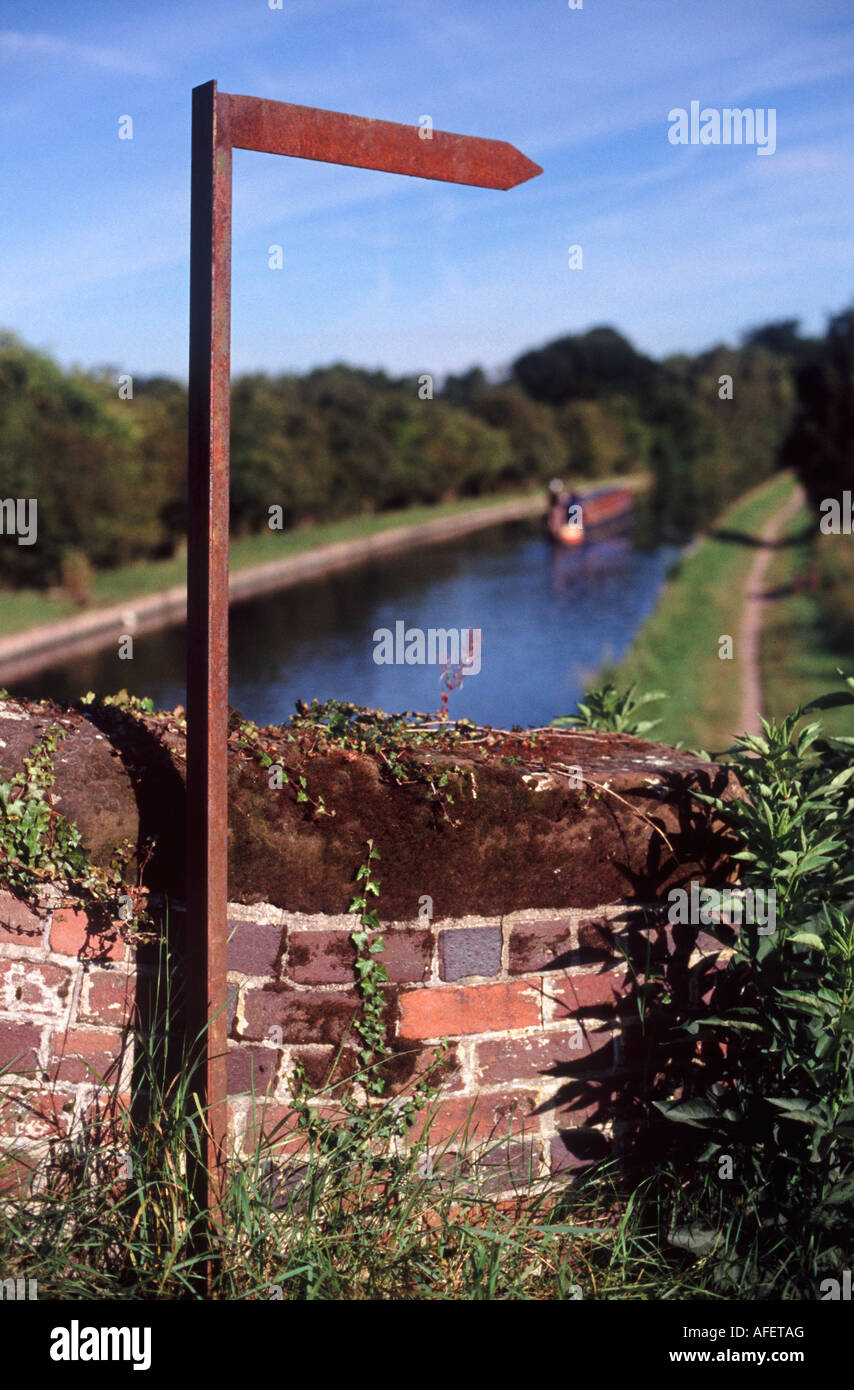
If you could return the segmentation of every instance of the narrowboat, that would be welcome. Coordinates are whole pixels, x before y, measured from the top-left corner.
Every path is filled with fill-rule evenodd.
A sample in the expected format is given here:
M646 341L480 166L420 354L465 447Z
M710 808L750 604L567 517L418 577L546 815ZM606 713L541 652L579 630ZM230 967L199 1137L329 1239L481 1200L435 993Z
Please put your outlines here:
M633 514L634 498L631 490L624 487L605 487L581 494L566 491L558 479L550 483L547 522L548 535L561 545L578 545L588 539L621 531L630 525Z

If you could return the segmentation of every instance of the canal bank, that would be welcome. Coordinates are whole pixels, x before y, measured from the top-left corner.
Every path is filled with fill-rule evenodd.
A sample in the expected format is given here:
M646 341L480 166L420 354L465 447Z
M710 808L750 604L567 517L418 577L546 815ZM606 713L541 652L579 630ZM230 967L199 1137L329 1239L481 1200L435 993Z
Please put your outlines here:
M541 492L461 507L430 517L430 508L410 509L404 514L418 517L411 524L391 525L389 517L362 519L349 524L378 528L368 533L326 543L306 544L300 553L286 555L261 563L241 564L241 559L271 548L277 539L291 545L300 541L299 535L237 539L232 544L233 561L229 589L232 604L344 570L368 560L449 541L490 527L544 515L545 505ZM0 637L0 685L12 683L72 657L94 652L115 644L123 635L140 635L186 621L186 584L171 584L151 593L141 593L51 622L40 623ZM619 481L638 491L646 485L644 477Z
M450 692L450 716L502 727L545 724L570 712L602 665L622 658L651 610L677 552L674 548L636 549L627 534L577 547L554 546L546 537L539 515L496 523L445 538L442 544L408 545L259 593L247 595L231 608L229 628L229 700L233 707L261 725L289 720L297 702L337 700L390 711L438 711L444 691L442 665L430 650L430 631L480 632L481 667ZM137 628L132 641L119 641L120 628L97 651L52 660L33 675L2 681L13 696L73 703L89 690L104 697L121 689L154 701L155 708L170 709L185 702L186 625L177 619L146 633ZM378 632L397 632L400 622L415 644L404 643L404 660L377 661ZM425 635L425 652L418 647L417 633Z
M654 736L672 744L717 751L727 748L743 730L746 712L758 704L764 710L765 700L759 668L760 630L766 611L763 598L767 588L766 557L775 555L798 506L796 483L789 474L777 475L732 504L709 532L696 540L674 564L654 611L637 635L626 658L597 677L596 685L609 678L621 689L635 681L641 691L661 690L668 696L650 714L661 719Z
M369 559L413 547L436 544L500 523L535 516L545 510L539 494L410 525L399 526L355 539L317 545L307 551L236 571L229 578L230 604L338 571ZM68 658L94 652L117 642L125 634L136 636L186 621L187 593L184 583L153 594L144 595L0 638L0 685L25 678Z

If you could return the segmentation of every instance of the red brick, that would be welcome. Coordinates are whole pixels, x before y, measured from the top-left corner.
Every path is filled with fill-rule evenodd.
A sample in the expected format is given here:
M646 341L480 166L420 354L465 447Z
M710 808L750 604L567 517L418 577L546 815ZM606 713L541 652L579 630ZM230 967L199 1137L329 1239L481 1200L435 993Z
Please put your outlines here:
M277 1044L288 1042L299 1043L338 1043L342 1041L352 1021L361 1008L361 1001L356 991L341 992L298 990L286 987L272 990L251 989L247 991L244 1006L245 1020L244 1037L251 1040L270 1040Z
M29 1018L32 1014L55 1015L64 1013L71 985L72 976L70 970L49 963L37 962L30 959L17 959L9 961L0 961L0 1006L8 1013L18 1012Z
M90 1135L96 1134L101 1142L121 1142L127 1135L133 1100L131 1093L112 1090L107 1094L101 1093L84 1106L80 1114L80 1121Z
M556 921L531 921L519 923L512 928L509 941L509 973L515 975L561 968L566 965L574 944L573 924L570 918Z
M593 1127L581 1127L568 1131L563 1131L552 1140L550 1148L550 1167L552 1174L571 1173L588 1168L595 1163L608 1157L611 1151L611 1145L606 1136Z
M62 908L54 911L50 933L50 948L58 953L77 956L85 947L88 936L89 921L85 911Z
M121 961L126 958L127 948L119 936L117 927L112 925L105 930L92 924L87 913L79 909L61 908L54 911L50 934L50 949L57 953L89 960L93 959Z
M448 1046L442 1057L438 1044L415 1048L409 1043L397 1042L394 1053L379 1070L379 1074L388 1081L390 1094L411 1093L416 1085L425 1082L432 1087L441 1087L442 1094L461 1089L461 1074L457 1045Z
M490 1147L478 1160L476 1167L476 1177L469 1189L474 1193L483 1197L504 1192L529 1190L539 1175L541 1163L538 1144L529 1141L521 1143L507 1142Z
M267 1103L262 1100L248 1115L244 1141L244 1151L251 1155L258 1145L271 1150L277 1158L303 1153L307 1154L309 1141L305 1133L299 1126L299 1117L292 1107L286 1105ZM319 1117L332 1121L343 1121L347 1118L346 1112L330 1103L322 1103L312 1108Z
M115 1120L127 1116L131 1110L133 1103L133 1092L112 1092L108 1095L101 1095L92 1099L83 1113L87 1116Z
M637 1006L633 996L635 992L633 976L627 971L613 970L600 973L587 973L549 980L544 989L545 997L551 999L553 1020L562 1022L584 1010L599 1009L604 1012L634 1010Z
M278 1104L268 1104L263 1102L248 1113L245 1137L245 1150L251 1153L261 1137L272 1143L292 1139L298 1135L298 1116L292 1107Z
M420 1137L428 1125L430 1145L451 1143L456 1147L493 1141L510 1136L518 1137L528 1133L540 1133L540 1117L535 1113L536 1093L514 1088L510 1091L455 1097L439 1101L418 1116L409 1134L410 1141Z
M0 943L10 943L23 946L41 947L44 933L45 921L34 913L27 905L5 890L0 890Z
M4 1134L21 1138L39 1139L60 1137L67 1134L73 1108L73 1098L57 1093L20 1090L3 1105L0 1126Z
M290 939L287 975L296 982L306 984L353 983L355 976L354 969L355 951L348 931L328 931L292 932ZM399 929L372 934L372 941L381 936L386 949L376 957L385 968L391 981L397 983L421 982L429 977L432 954L432 935L428 930Z
M16 1023L0 1021L0 1068L19 1073L35 1070L38 1064L37 1054L41 1037L40 1029L28 1023Z
M423 1158L418 1159L421 1172L441 1189L469 1199L463 1207L454 1201L444 1207L445 1220L471 1225L494 1217L496 1209L511 1212L518 1219L528 1194L533 1199L532 1184L540 1174L541 1158L538 1138L521 1140L500 1134L489 1139L478 1132L468 1144L448 1147L441 1143L429 1147L430 1167L425 1171ZM513 1193L511 1200L495 1200L501 1193ZM490 1199L489 1206L480 1205L485 1199Z
M105 1029L83 1029L76 1028L61 1032L54 1032L51 1036L51 1057L50 1074L53 1081L84 1082L92 1085L103 1084L114 1084L119 1074L122 1046L122 1035L117 1031Z
M129 1023L134 1014L136 997L136 975L128 976L105 970L93 970L84 979L83 990L79 1010L80 1021L121 1025Z
M443 988L426 988L401 994L400 1002L400 1036L406 1038L438 1038L537 1026L540 1022L540 1002L538 993L522 981Z
M4 1154L3 1163L0 1172L0 1194L13 1200L22 1200L28 1193L32 1183L37 1175L38 1165L36 1158L31 1154L18 1153L13 1155Z
M384 966L392 983L419 983L429 979L433 949L433 934L428 930L414 928L391 930L381 933L386 949L376 957ZM376 940L376 932L371 939Z
M346 1046L341 1048L330 1045L315 1045L291 1048L291 1059L300 1065L311 1088L316 1092L328 1086L334 1086L350 1077L359 1070L361 1065L355 1048Z
M474 1073L477 1082L486 1085L516 1081L528 1084L535 1082L540 1085L558 1084L566 1072L555 1073L554 1069L566 1066L591 1055L609 1043L611 1034L586 1032L581 1029L571 1028L533 1034L523 1038L481 1041L476 1046ZM576 1047L569 1046L574 1040Z
M611 960L620 955L614 939L617 924L606 918L591 918L580 922L578 929L578 946L582 963L590 963Z
M289 938L288 964L285 972L293 981L304 984L353 984L355 979L354 964L356 954L348 931L320 931L292 932Z
M282 941L283 930L280 925L260 923L252 921L237 921L229 920L228 969L254 976L274 976Z
M228 1094L233 1095L254 1092L257 1096L275 1086L278 1070L282 1055L281 1051L272 1048L254 1047L240 1045L229 1047L227 1055L227 1084Z
M425 1082L434 1087L441 1085L443 1092L455 1090L460 1073L456 1046L449 1047L440 1058L440 1049L437 1045L418 1046L397 1042L386 1060L376 1068L375 1075L386 1081L386 1095L410 1094L418 1083ZM346 1084L364 1069L354 1046L308 1045L291 1047L290 1058L303 1069L310 1087L316 1092L334 1087L330 1094L337 1096L353 1089Z

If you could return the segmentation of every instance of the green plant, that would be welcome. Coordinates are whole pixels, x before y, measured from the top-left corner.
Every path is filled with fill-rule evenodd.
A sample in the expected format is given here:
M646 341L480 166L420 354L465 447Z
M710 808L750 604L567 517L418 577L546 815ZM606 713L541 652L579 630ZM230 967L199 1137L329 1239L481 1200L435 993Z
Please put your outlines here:
M382 775L398 785L422 785L444 820L451 822L449 809L454 803L454 782L464 784L467 777L474 791L474 774L454 764L440 766L435 757L449 754L475 726L464 720L445 725L430 715L407 712L396 716L335 699L324 702L297 702L296 712L282 728L260 729L234 712L231 727L237 734L239 746L251 752L263 767L281 766L283 783L294 789L297 801L309 802L317 814L335 814L327 809L321 796L314 798L309 791L304 769L314 757L334 746L378 758ZM285 745L294 766L283 767L281 744Z
M643 737L659 724L660 720L640 720L636 718L636 711L646 704L666 698L664 692L651 692L635 697L636 684L620 692L609 682L604 685L587 693L584 702L577 702L577 714L558 717L552 721L552 727L588 728L628 734Z
M310 794L305 774L296 770L289 771L279 762L271 744L266 743L259 728L233 710L231 717L232 728L237 734L237 746L252 754L260 766L265 769L276 767L282 784L293 790L297 804L308 804L316 814L334 816L335 812L328 809L322 795L315 797ZM294 742L293 737L289 736L290 741Z
M58 881L81 900L123 921L125 932L138 934L151 926L145 914L129 908L135 895L123 892L125 871L134 851L128 840L117 847L109 867L93 865L77 825L66 820L56 808L53 789L55 778L53 759L61 743L68 737L68 729L53 723L29 751L22 769L7 781L0 781L0 884L27 900L37 897L40 885ZM143 854L151 855L150 841Z
M389 1105L377 1108L359 1098L359 1089L375 1100L385 1095L388 1085L387 1065L395 1055L387 1040L383 987L390 979L379 957L385 950L376 906L369 906L369 897L379 898L380 885L371 866L381 857L372 840L367 840L368 857L356 873L356 891L348 911L359 916L359 924L350 937L355 952L354 971L363 1007L353 1021L352 1030L358 1040L358 1083L354 1086L345 1084L336 1088L336 1107L341 1113L331 1119L319 1115L311 1103L312 1094L303 1070L298 1066L292 1091L303 1130L327 1146L340 1147L343 1141L358 1152L376 1149L380 1141L399 1140L410 1129L417 1116L437 1094L432 1079L445 1061L446 1047L440 1044L431 1062L408 1094L403 1090ZM337 1059L330 1074L335 1074Z
M78 828L69 822L55 809L53 756L60 744L67 736L67 730L54 723L25 757L23 769L6 781L0 781L0 875L5 887L28 896L37 884L46 880L83 878L87 883L92 875L89 860Z
M115 710L133 717L154 713L154 700L150 697L140 697L129 694L125 688L113 695L98 697L91 690L80 698L80 705L88 709L97 703L106 708Z
M742 870L737 892L760 894L767 910L736 927L731 912L703 927L729 954L708 1005L678 1026L706 1050L704 1066L695 1057L678 1078L680 1095L654 1103L667 1118L692 1128L702 1140L701 1165L731 1160L732 1180L718 1185L716 1228L699 1221L699 1239L721 1238L729 1253L724 1277L750 1267L761 1284L797 1273L802 1285L814 1272L817 1252L840 1258L854 1236L854 913L853 740L823 738L820 722L801 723L808 712L854 701L854 681L848 680L849 691L817 700L779 722L762 721L762 735L742 737L730 763L744 792L738 800L696 793L731 825L742 846L733 856Z
M362 885L347 911L359 914L360 926L351 933L351 941L356 951L355 969L362 1001L362 1012L353 1025L362 1045L358 1055L365 1068L374 1068L385 1047L384 1003L381 986L389 981L388 973L377 957L385 950L376 909L368 907L368 895L379 896L379 883L372 875L371 864L381 856L369 839L367 862L359 867L356 883ZM379 1096L386 1088L385 1078L373 1070L367 1088Z

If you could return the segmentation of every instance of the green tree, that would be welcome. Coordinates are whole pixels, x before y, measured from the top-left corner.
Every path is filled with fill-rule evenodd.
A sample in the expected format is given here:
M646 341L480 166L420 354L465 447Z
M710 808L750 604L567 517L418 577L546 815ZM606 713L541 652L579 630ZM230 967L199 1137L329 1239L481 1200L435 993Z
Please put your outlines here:
M823 499L841 496L842 491L854 489L854 310L854 306L829 319L825 339L818 344L796 373L797 406L794 422L782 448L782 461L797 472L812 504L818 510Z

